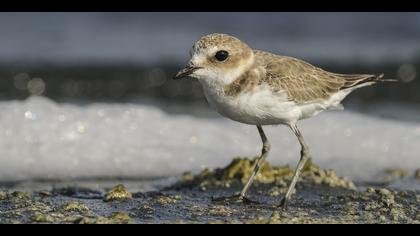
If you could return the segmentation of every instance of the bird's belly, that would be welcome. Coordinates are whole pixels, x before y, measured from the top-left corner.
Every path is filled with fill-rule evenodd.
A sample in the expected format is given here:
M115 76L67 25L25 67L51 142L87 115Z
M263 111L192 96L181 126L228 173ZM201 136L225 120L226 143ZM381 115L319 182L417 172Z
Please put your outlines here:
M212 108L222 115L236 121L243 123L254 125L268 125L287 124L295 122L300 119L301 113L300 108L293 103L289 101L283 96L265 91L241 94L235 97L229 96L223 96L205 93L207 100Z

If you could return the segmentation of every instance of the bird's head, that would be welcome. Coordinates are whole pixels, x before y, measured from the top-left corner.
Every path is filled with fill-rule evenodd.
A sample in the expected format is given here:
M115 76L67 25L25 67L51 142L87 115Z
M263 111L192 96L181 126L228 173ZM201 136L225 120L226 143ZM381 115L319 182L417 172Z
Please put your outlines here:
M224 34L214 33L200 38L193 46L191 52L191 58L188 64L175 75L174 79L179 79L188 76L196 78L203 83L215 83L228 84L238 77L252 65L254 60L254 55L252 49L246 44L235 37Z

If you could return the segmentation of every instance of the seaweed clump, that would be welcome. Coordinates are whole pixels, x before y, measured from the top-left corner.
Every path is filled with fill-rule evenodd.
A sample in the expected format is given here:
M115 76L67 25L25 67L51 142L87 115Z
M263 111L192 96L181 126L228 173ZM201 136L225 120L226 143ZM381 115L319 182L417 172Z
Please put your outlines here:
M7 193L2 191L0 191L0 201L8 199L7 198Z
M235 158L229 165L224 168L219 168L214 170L206 169L197 175L193 176L190 172L183 175L181 183L189 185L198 185L201 191L205 191L210 187L223 187L228 188L234 185L240 185L245 183L251 175L255 164L256 164L256 159L251 160L246 158ZM303 170L299 184L322 185L326 185L330 187L336 187L350 189L356 189L355 185L349 180L343 177L338 176L335 171L322 169L309 160ZM285 188L293 176L295 170L287 166L274 167L266 161L261 167L259 172L256 177L255 182L257 184L275 184Z
M89 208L82 203L74 201L67 203L62 206L62 210L66 212L75 212L84 213L89 212Z
M128 213L122 212L115 212L109 215L104 216L95 214L84 203L77 201L72 201L58 205L58 202L52 201L51 197L43 197L42 194L30 194L26 192L4 192L0 191L0 223L11 223L16 224L27 223L38 224L36 223L85 224L121 224L134 223Z
M104 198L105 203L106 202L115 201L121 201L125 200L132 199L132 193L128 191L128 190L124 185L120 184L118 184L118 185L114 187L109 191L106 194Z
M420 180L420 169L417 169L414 174L415 179Z

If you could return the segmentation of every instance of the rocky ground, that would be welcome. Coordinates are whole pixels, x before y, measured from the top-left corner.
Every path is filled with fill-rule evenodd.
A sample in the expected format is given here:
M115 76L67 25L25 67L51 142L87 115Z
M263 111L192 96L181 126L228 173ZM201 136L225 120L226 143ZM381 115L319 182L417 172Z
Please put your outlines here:
M333 170L324 170L312 163L308 164L297 187L297 192L288 206L284 209L277 206L286 189L293 173L290 167L273 167L268 164L264 165L255 183L251 189L249 197L252 202L244 203L230 200L216 201L216 198L237 194L250 174L254 161L238 158L225 168L213 170L205 170L196 175L186 172L178 182L168 187L162 188L157 191L131 193L122 183L110 189L97 189L78 186L60 187L53 187L49 190L24 192L15 190L11 187L0 186L0 223L58 223L81 224L97 223L101 224L126 223L268 223L405 223L416 224L420 223L420 191L400 191L387 186L398 178L411 178L420 180L420 170L413 174L400 170L388 170L387 182L380 185L356 184L351 181L339 176Z

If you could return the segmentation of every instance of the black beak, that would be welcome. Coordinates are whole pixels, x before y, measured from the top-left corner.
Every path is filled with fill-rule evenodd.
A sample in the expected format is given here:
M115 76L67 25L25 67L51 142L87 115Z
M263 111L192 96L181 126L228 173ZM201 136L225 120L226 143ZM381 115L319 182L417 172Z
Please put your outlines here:
M195 66L188 64L190 65L188 65L177 73L173 78L175 80L180 79L184 77L186 77L190 75L194 72L199 69L201 69L201 67L193 67Z

